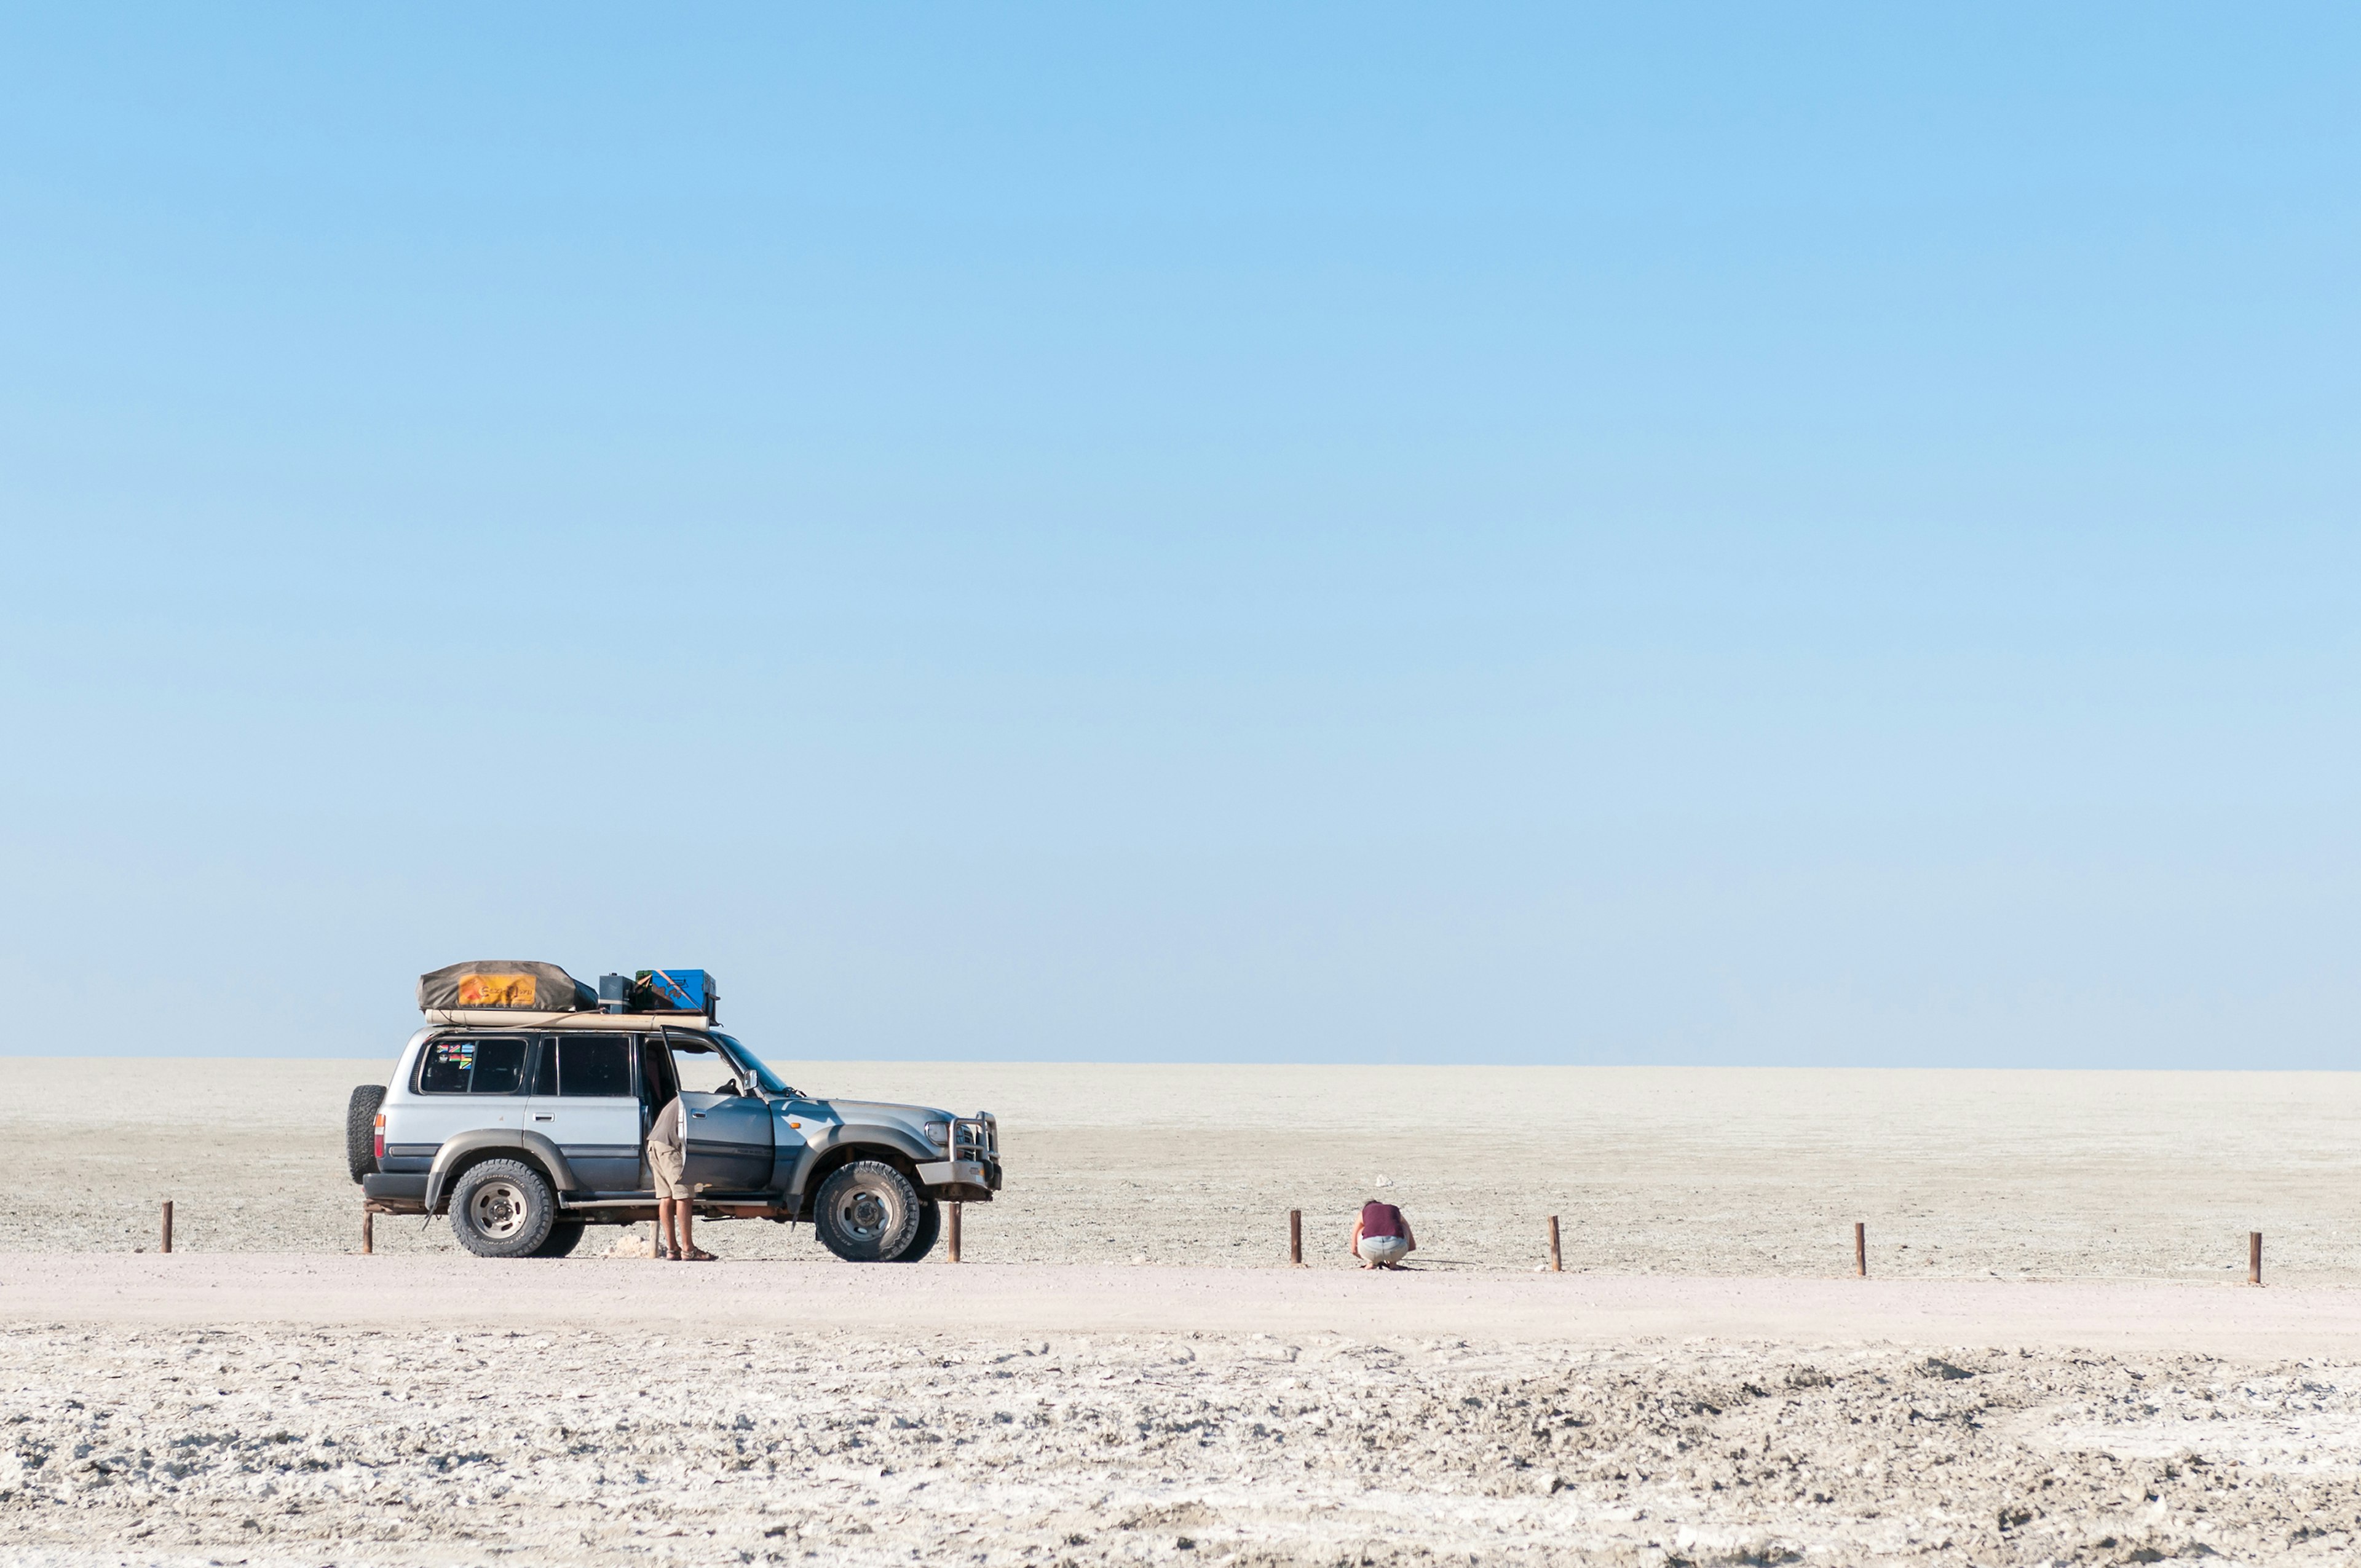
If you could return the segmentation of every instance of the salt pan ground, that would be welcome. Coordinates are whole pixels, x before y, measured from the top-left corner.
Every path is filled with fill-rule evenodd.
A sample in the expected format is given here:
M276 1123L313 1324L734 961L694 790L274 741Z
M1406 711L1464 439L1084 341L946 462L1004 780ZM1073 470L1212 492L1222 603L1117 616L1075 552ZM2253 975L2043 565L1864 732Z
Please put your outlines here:
M0 1559L14 1563L1565 1563L2345 1562L2361 1513L2361 1292L2176 1286L1404 1278L1235 1269L1180 1291L1164 1270L1027 1264L895 1271L910 1281L839 1291L822 1270L774 1262L699 1270L619 1259L484 1266L465 1259L95 1258L45 1261L16 1256L0 1270ZM2328 1354L2220 1354L2228 1342L2279 1348L2299 1339ZM1931 1345L1917 1336L1967 1326L1993 1343ZM2110 1350L2057 1349L2055 1338L2117 1341ZM2156 1349L2184 1336L2215 1350Z
M2361 1075L2323 1073L2121 1073L1805 1069L1213 1067L805 1062L774 1056L787 1080L811 1091L912 1100L1000 1114L1011 1180L1005 1202L968 1211L969 1255L986 1261L1265 1266L1280 1255L1287 1208L1305 1211L1309 1263L1341 1267L1351 1215L1381 1177L1418 1223L1426 1267L1524 1270L1542 1261L1546 1215L1562 1215L1569 1268L1610 1273L1817 1277L1851 1269L1851 1222L1866 1221L1878 1276L2215 1280L2244 1277L2246 1234L2265 1231L2274 1280L2361 1285ZM152 1243L157 1203L174 1198L179 1245L194 1251L345 1251L357 1243L357 1193L341 1176L341 1113L351 1084L385 1080L386 1063L0 1058L0 1171L12 1195L0 1219L0 1251L124 1251ZM710 1245L730 1255L825 1259L807 1231L752 1223L708 1228ZM379 1225L381 1248L456 1251L445 1226Z
M336 1171L335 1113L358 1072L346 1064L53 1062L0 1060L0 1166L15 1196L0 1241L0 1562L60 1565L833 1563L1574 1563L2290 1562L2346 1560L2361 1520L2361 1243L2346 1220L2361 1098L2337 1075L1826 1074L1478 1069L934 1068L780 1064L806 1087L989 1107L1004 1116L1011 1189L968 1217L968 1264L855 1270L825 1258L803 1227L710 1225L706 1238L733 1261L702 1269L620 1258L491 1266L457 1254L443 1227L381 1222L379 1256L357 1258L353 1191ZM1342 1229L1371 1190L1400 1201L1426 1241L1415 1276L1346 1273ZM1311 1269L1279 1267L1287 1208L1305 1210ZM1550 1212L1563 1216L1568 1274L1535 1274ZM176 1255L144 1255L163 1197L178 1204ZM2267 1232L2267 1288L2241 1285L2247 1230ZM1872 1278L1850 1278L1852 1220L1871 1225Z

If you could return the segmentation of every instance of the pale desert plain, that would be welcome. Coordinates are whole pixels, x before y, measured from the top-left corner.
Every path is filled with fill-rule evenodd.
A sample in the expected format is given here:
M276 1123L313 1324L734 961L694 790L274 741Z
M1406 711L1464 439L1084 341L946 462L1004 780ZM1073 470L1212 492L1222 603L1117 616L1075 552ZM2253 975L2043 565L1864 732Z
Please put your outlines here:
M1001 1201L965 1212L965 1262L861 1269L829 1259L805 1227L713 1223L700 1234L728 1261L697 1268L616 1256L494 1265L461 1255L440 1223L381 1219L366 1259L339 1144L346 1091L384 1073L354 1062L0 1058L0 1560L12 1563L434 1564L486 1563L1997 1563L2344 1560L2361 1524L2361 1081L2342 1074L776 1063L800 1089L995 1111L1009 1172ZM1372 1195L1400 1203L1421 1234L1414 1273L1362 1274L1344 1253L1352 1212ZM1303 1211L1308 1268L1283 1266L1288 1209ZM2245 1284L2248 1232L2266 1234L2266 1286ZM155 1255L158 1203L175 1201L176 1252ZM1565 1272L1543 1273L1549 1215L1561 1217ZM1852 1278L1853 1223L1868 1225L1871 1278Z

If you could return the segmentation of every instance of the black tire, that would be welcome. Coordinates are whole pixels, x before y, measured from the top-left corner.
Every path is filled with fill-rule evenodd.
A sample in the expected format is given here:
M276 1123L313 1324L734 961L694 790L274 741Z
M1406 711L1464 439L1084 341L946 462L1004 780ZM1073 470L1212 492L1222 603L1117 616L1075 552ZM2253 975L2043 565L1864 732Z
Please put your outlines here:
M920 1201L920 1217L910 1242L891 1261L902 1263L915 1263L922 1260L930 1254L939 1240L943 1222L941 1206L935 1201L922 1196Z
M586 1223L578 1220L557 1220L553 1222L548 1234L542 1244L531 1255L541 1258L562 1258L575 1252L583 1240L588 1227Z
M349 1173L354 1183L358 1183L368 1175L377 1173L379 1168L375 1154L375 1120L382 1105L386 1091L385 1086L365 1085L353 1089L348 1102L346 1124L346 1149Z
M868 1262L896 1258L907 1249L920 1223L923 1201L913 1182L894 1166L878 1160L855 1160L833 1171L819 1187L813 1223L823 1245L837 1256L849 1261Z
M450 1199L448 1216L453 1234L467 1250L482 1257L511 1258L535 1255L555 1226L556 1210L553 1191L539 1171L522 1161L495 1158L474 1165L460 1177Z

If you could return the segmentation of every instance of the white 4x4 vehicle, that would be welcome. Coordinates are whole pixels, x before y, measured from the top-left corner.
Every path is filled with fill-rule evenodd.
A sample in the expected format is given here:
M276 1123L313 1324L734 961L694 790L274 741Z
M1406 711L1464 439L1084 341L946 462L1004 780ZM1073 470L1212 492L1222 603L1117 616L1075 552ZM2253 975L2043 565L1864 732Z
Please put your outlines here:
M644 1160L645 1137L654 1113L676 1093L686 1116L686 1170L698 1217L811 1221L827 1248L848 1261L917 1261L936 1245L942 1201L988 1202L1002 1183L995 1118L911 1105L807 1096L788 1086L707 1014L435 1009L404 1048L390 1085L357 1088L348 1111L348 1166L368 1201L386 1212L446 1215L460 1244L481 1257L562 1256L577 1248L587 1227L655 1218L655 1198Z

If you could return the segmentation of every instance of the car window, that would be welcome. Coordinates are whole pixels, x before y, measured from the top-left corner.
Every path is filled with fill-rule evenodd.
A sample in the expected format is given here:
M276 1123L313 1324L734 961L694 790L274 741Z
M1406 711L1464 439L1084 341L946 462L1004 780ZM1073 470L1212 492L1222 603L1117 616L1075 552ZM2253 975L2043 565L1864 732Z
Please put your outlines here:
M641 1067L643 1102L652 1109L659 1108L675 1097L676 1091L669 1055L660 1036L643 1036L641 1045Z
M422 1058L418 1079L418 1092L429 1094L463 1093L512 1094L521 1090L528 1042L522 1038L502 1037L488 1039L442 1039L430 1042Z
M737 1089L735 1070L726 1058L708 1046L675 1037L670 1041L674 1065L681 1091L687 1092L728 1093Z
M420 1069L418 1089L421 1093L465 1093L470 1079L478 1041L445 1039L428 1043Z
M526 1039L511 1037L487 1040L478 1043L470 1090L474 1093L513 1094L522 1087L524 1063L529 1044Z
M762 1089L774 1094L794 1096L795 1092L758 1057L745 1047L742 1042L730 1035L719 1035L719 1038L723 1041L752 1074L756 1084Z
M558 1038L558 1093L565 1097L629 1097L633 1093L630 1062L630 1040L622 1036L568 1036Z

